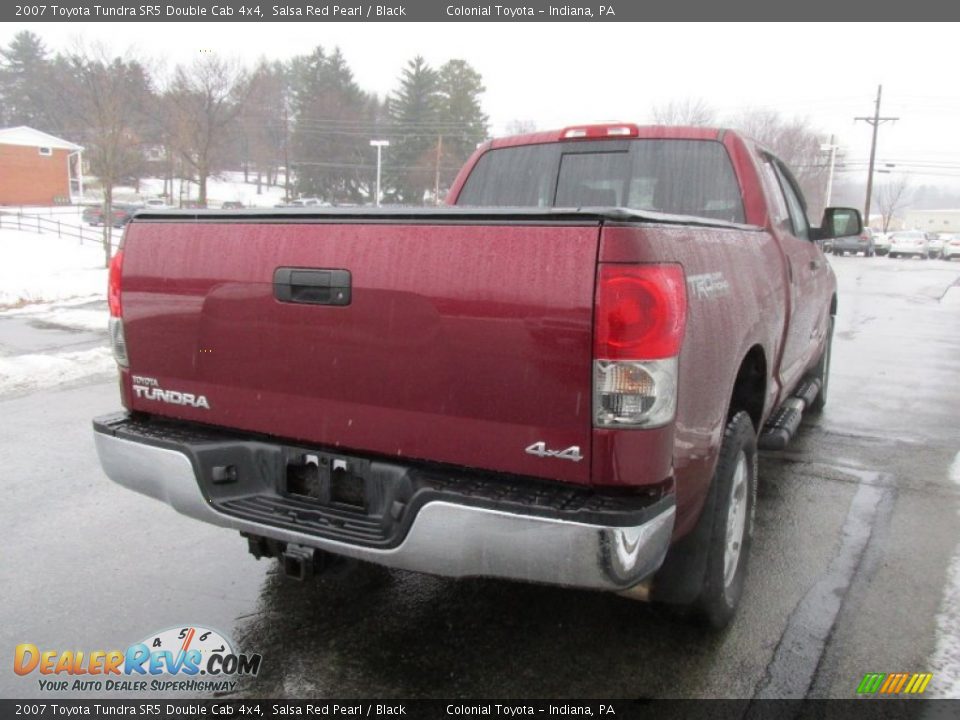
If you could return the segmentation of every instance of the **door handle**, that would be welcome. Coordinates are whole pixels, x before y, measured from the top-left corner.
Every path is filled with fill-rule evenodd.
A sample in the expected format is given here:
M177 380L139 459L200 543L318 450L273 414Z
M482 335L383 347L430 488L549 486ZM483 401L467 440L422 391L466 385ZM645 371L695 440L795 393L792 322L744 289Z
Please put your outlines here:
M274 297L281 302L304 304L339 306L349 305L351 301L351 271L342 269L302 268L280 267L276 269L274 275Z

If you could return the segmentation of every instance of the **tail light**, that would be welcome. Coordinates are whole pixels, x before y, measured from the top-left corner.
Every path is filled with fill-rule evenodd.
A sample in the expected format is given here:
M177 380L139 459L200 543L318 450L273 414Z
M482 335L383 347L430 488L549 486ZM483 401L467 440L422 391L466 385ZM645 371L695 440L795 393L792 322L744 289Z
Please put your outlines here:
M657 427L672 422L676 412L678 356L684 333L687 309L684 272L677 264L645 265L600 265L597 290L594 344L594 426L599 427Z
M116 362L123 367L129 367L129 363L122 319L122 302L121 289L123 254L123 250L118 250L110 262L108 278L108 304L110 316L109 323L109 333L114 357Z

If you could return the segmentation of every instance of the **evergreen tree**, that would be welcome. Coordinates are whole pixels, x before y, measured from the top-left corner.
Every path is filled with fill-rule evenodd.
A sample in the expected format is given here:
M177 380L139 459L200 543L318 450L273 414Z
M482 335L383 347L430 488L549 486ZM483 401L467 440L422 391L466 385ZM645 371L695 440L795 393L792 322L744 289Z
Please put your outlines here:
M387 99L387 110L393 129L393 139L384 162L385 196L396 202L419 205L423 202L424 192L433 186L434 166L430 159L431 151L435 151L441 98L439 91L439 76L420 55L408 62L401 74L399 89Z
M20 31L5 49L0 50L0 125L26 125L46 131L56 130L56 123L52 122L50 105L51 97L50 69L51 63L48 52L40 38L30 31Z
M439 71L439 135L443 138L438 141L443 154L438 153L439 160L437 167L441 192L451 184L458 170L488 134L488 116L483 113L480 98L485 91L481 75L464 60L454 59L444 64Z
M291 65L292 100L294 124L291 146L291 165L296 178L295 185L298 194L316 196L330 202L359 202L362 198L362 187L365 182L362 164L368 153L368 138L361 125L371 98L357 85L342 53L337 48L328 56L319 45L310 55L295 58Z

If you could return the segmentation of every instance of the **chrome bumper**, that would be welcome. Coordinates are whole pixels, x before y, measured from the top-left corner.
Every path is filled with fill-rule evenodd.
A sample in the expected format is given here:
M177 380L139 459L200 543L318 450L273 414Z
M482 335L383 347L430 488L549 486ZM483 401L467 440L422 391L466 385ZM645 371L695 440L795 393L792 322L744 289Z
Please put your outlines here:
M107 475L120 485L162 501L185 515L227 528L297 544L400 569L454 577L484 576L594 589L621 590L633 587L653 574L662 563L669 545L674 524L675 506L671 504L642 525L629 527L607 527L461 505L444 501L427 502L418 513L403 542L391 549L364 547L233 517L217 510L202 494L192 463L181 452L116 437L95 430L95 442L100 461Z

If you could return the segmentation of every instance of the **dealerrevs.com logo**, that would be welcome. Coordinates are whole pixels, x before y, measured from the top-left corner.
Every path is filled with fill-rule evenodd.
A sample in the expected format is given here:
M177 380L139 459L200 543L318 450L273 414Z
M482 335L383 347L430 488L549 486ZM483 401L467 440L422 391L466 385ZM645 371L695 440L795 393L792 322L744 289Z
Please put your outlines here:
M218 631L198 626L172 628L153 634L124 650L94 651L42 649L31 643L17 644L14 655L14 671L19 676L39 675L38 682L40 691L96 691L129 692L133 691L166 692L176 691L201 692L229 691L236 688L239 676L257 676L262 660L262 655L236 653L231 642Z

